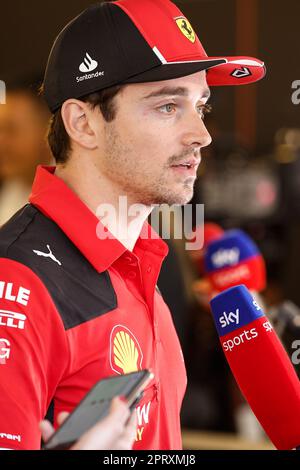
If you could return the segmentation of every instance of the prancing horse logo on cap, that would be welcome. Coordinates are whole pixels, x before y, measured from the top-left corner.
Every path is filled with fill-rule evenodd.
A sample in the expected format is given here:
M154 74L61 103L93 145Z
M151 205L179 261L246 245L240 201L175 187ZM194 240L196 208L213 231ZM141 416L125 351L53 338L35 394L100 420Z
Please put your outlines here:
M196 39L196 35L189 21L184 17L181 17L176 19L176 23L182 33L187 39L193 43L194 43Z

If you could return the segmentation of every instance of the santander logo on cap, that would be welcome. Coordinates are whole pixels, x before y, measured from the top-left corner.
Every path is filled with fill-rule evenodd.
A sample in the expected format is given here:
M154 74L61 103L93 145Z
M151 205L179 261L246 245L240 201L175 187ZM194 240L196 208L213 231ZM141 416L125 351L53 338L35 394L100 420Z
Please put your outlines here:
M91 57L87 52L83 62L81 64L79 68L80 72L84 73L91 72L97 68L98 66L98 62L91 58Z

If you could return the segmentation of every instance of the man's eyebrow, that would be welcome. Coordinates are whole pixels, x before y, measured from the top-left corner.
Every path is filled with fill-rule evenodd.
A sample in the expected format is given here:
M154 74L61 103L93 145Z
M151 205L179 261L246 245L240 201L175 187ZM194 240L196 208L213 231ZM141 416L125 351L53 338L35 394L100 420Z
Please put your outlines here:
M144 100L155 97L168 96L172 95L173 96L188 96L189 92L188 88L182 87L173 87L165 86L165 87L158 89L143 97ZM207 99L209 98L211 94L209 88L206 88L202 94L201 99Z

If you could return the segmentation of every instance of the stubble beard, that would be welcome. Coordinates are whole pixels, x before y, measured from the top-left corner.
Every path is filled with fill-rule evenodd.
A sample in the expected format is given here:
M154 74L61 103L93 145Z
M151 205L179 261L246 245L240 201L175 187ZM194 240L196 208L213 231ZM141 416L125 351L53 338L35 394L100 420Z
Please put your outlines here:
M174 190L168 186L168 171L172 177L172 171L169 166L162 168L163 174L158 177L154 175L149 165L149 170L138 165L138 156L134 150L134 146L126 146L123 142L114 126L110 123L107 128L106 137L106 150L105 155L106 161L105 170L106 174L120 189L120 196L127 196L137 204L142 204L146 206L153 206L165 204L170 205L184 205L190 202L194 193L195 178L189 177L182 183L183 187L182 191ZM173 156L170 160L174 160Z

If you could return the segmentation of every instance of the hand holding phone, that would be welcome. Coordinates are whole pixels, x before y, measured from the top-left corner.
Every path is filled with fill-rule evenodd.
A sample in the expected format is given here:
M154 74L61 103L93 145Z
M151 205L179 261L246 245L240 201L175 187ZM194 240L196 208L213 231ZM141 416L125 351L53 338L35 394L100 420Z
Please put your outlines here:
M84 398L75 409L68 417L62 425L50 438L43 448L49 450L68 449L84 435L90 430L99 422L99 432L103 432L105 428L105 418L107 422L106 426L113 426L113 420L109 421L108 417L112 399L118 396L122 396L126 398L128 407L132 410L141 397L142 391L153 378L153 374L149 370L144 370L129 374L112 377L99 381ZM97 437L96 432L90 434L90 439ZM89 444L85 440L84 449ZM82 448L75 444L74 448ZM102 423L104 427L100 428Z
M111 407L108 416L100 421L82 436L69 450L131 450L136 440L137 428L137 416L135 412L130 413L128 406L118 398L114 398L111 403Z

